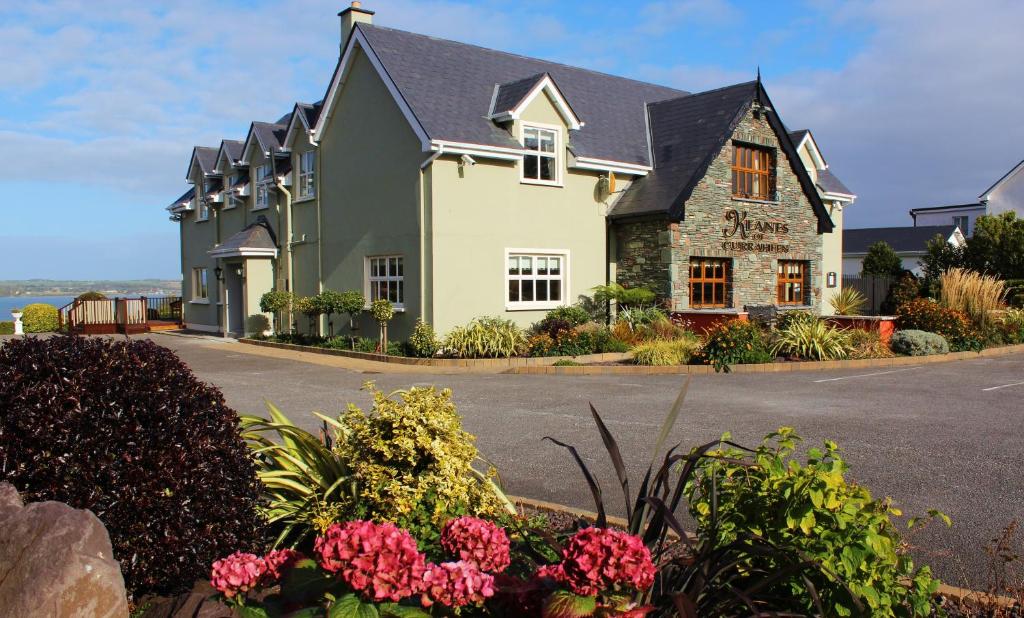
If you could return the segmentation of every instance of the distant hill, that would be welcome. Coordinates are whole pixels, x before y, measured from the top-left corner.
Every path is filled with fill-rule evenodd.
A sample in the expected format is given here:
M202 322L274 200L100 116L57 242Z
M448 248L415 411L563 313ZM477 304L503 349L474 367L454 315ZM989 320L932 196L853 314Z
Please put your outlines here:
M177 280L151 279L133 280L64 280L31 279L27 280L0 280L0 296L72 296L89 291L97 291L105 294L136 295L168 295L175 296L181 294L181 282Z

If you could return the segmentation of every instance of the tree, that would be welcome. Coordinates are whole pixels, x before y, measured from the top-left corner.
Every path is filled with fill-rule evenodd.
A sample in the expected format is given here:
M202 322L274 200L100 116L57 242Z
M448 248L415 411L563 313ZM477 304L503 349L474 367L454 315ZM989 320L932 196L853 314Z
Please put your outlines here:
M371 305L371 315L379 322L380 332L379 354L387 354L387 328L388 322L394 317L394 308L390 301L382 298L374 301Z
M924 278L922 287L928 296L935 298L939 296L940 278L941 274L952 268L962 268L967 267L965 245L955 246L951 244L941 235L937 235L926 244L927 254L922 258L923 274Z
M281 313L286 312L294 301L294 296L291 292L282 290L273 290L262 295L260 299L260 308L261 312L273 314L275 323L275 332L279 333L281 330Z
M890 245L882 240L870 245L862 263L862 274L883 277L897 277L903 272L902 261Z
M1024 219L1018 219L1015 212L1006 212L998 215L988 215L980 217L976 220L974 235L967 243L966 254L967 265L974 270L995 275L1003 279L1024 279Z

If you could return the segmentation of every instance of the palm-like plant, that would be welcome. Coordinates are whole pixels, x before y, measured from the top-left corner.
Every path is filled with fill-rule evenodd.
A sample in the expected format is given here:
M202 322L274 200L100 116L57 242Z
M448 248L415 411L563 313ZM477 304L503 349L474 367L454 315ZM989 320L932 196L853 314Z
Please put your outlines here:
M254 416L241 416L242 436L253 452L259 478L263 484L265 504L263 511L269 525L280 530L274 546L297 546L321 523L329 524L349 505L357 494L354 480L346 461L333 451L326 430L321 438L294 425L289 418L271 403L266 402L270 419ZM345 428L336 420L320 414L313 413L338 433L344 433Z
M802 359L813 360L829 360L842 359L848 356L851 347L848 335L843 331L818 318L810 320L797 320L777 332L775 343L772 349L773 354L788 354Z
M836 314L841 316L860 315L867 302L866 298L861 292L854 288L844 287L839 293L832 296L829 301L832 308Z

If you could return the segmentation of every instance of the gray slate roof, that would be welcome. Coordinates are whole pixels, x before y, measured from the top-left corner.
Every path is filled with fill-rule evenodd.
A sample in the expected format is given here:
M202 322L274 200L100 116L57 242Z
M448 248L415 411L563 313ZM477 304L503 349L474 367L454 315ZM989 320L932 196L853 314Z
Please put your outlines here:
M211 251L221 254L234 252L245 249L276 249L276 237L272 230L268 221L262 214L256 221L231 236Z
M837 193L850 195L854 195L853 191L847 188L841 180L832 173L829 168L817 170L817 185L823 192L830 193Z
M497 87L492 113L497 114L513 110L526 96L534 86L546 76L546 73L540 73L535 75L503 84Z
M322 108L322 101L318 101L317 103L311 104L299 102L296 106L306 122L307 126L311 128L315 126Z
M615 205L611 213L613 217L631 216L657 212L664 212L681 207L711 160L717 153L739 114L753 99L756 82L749 82L651 104L649 109L655 169L645 177L637 179Z
M215 167L218 148L197 146L194 151L194 155L203 173L212 173Z
M592 71L465 44L377 26L358 24L359 28L430 138L517 149L522 147L508 132L485 117L490 107L496 84L509 84L545 73L550 75L573 110L586 126L570 134L570 147L576 155L644 165L649 165L645 112L645 104L688 94L683 91Z
M798 145L803 139L810 131L806 129L802 129L800 130L790 131L789 135L794 144L794 145Z
M223 140L221 147L225 152L231 164L241 158L244 142L237 140Z
M195 195L195 187L193 186L175 200L167 207L168 209L175 208L181 205L182 203L190 201Z
M975 208L984 210L987 206L983 203L977 202L977 203L938 206L932 207L928 207L914 208L910 210L911 214L922 212L950 210Z
M937 226L864 228L858 229L845 229L843 233L843 254L855 254L866 253L869 247L876 242L883 241L890 245L898 253L926 252L926 243L937 235L941 235L944 239L948 239L956 228L952 225Z
M281 123L253 122L253 129L262 147L271 152L277 152L281 147L287 127L288 116L286 116L284 125Z

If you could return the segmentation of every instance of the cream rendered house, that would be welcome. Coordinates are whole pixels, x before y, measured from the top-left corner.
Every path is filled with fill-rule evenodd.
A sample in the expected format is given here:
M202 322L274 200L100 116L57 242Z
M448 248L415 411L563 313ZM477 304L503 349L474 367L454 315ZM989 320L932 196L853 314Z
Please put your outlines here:
M187 178L192 187L169 207L181 230L185 322L190 328L226 334L266 331L271 316L259 313L259 297L274 288L309 296L323 290L362 290L369 299L388 298L397 310L392 332L404 338L420 316L442 333L475 317L497 314L528 326L556 306L572 303L599 284L618 279L652 286L670 309L684 311L740 311L750 299L779 298L782 305L822 309L831 271L841 281L841 209L854 198L832 175L809 134L789 134L758 80L701 95L558 64L372 25L373 13L355 4L341 13L342 54L322 102L298 105L274 122L254 122L245 140L194 150ZM717 183L727 197L717 202L689 197L676 204L715 221L709 234L722 236L728 210L743 211L757 227L770 225L777 237L755 268L746 246L693 256L683 245L659 248L647 259L621 231L685 219L665 195L639 188L671 185L679 179L665 149L706 165L689 165L687 183ZM694 122L712 118L718 131L700 143L675 140L676 113ZM718 259L722 281L708 282L692 260ZM721 170L710 162L733 158L732 171ZM360 328L373 332L367 317Z

